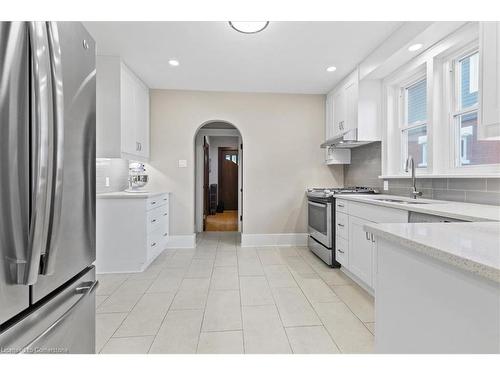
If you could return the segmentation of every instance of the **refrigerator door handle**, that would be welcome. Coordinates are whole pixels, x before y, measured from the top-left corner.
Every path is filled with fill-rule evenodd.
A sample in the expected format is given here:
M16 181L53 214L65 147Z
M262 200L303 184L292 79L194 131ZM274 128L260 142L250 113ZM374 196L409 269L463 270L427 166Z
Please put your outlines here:
M75 294L81 294L81 297L72 305L53 323L44 331L23 348L19 353L30 353L32 352L31 348L38 342L50 333L72 315L73 311L77 309L84 300L93 293L99 283L97 280L92 282L85 282L75 289Z
M60 226L62 200L63 178L64 128L64 105L63 82L61 60L61 49L57 24L56 22L47 22L47 34L48 40L52 95L52 138L53 146L51 150L52 179L50 197L50 220L49 224L50 232L48 236L46 248L42 258L40 273L46 275L54 274L55 264L57 248L56 244Z
M28 22L28 28L30 41L32 94L32 122L31 126L32 140L32 159L31 166L32 186L28 249L26 256L26 266L22 270L22 274L18 274L17 280L19 284L33 285L37 280L41 256L47 242L48 228L48 198L50 187L50 151L51 147L50 132L50 102L51 104L48 47L48 43L45 22Z

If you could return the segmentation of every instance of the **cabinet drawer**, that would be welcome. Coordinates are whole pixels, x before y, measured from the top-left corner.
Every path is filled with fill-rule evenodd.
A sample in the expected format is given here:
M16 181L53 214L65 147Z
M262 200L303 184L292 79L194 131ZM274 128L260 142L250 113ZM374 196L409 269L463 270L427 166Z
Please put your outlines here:
M336 199L335 202L335 211L338 212L348 213L348 201L339 199Z
M348 240L348 232L349 234L348 225L348 215L344 213L340 212L336 212L335 226L336 236L339 236L346 240Z
M147 229L148 233L156 230L161 227L164 227L167 221L167 217L168 213L167 210L167 206L161 206L156 208L152 209L147 212Z
M163 195L159 195L151 197L147 199L147 210L153 209L157 207L167 205L168 201L168 195L166 194L161 194Z
M337 236L336 238L335 245L335 251L336 261L340 263L343 267L349 268L349 261L348 256L349 244L346 240L341 237Z
M158 252L156 251L161 251L162 245L162 241L163 239L161 231L157 230L153 232L148 234L147 239L148 258L149 258L149 254L154 253Z
M355 202L349 202L349 215L364 219L372 222L381 223L408 223L408 211L404 210L391 208L375 205L361 203Z

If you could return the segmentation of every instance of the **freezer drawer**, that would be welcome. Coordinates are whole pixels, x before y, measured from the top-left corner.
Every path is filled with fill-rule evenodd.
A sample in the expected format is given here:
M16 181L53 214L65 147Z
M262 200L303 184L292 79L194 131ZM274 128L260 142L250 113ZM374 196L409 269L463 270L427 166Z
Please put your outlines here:
M76 279L70 282L65 288L37 304L31 312L9 328L0 333L0 353L28 353L32 354L45 353L93 354L95 350L95 290L97 286L95 279L95 269L92 265Z

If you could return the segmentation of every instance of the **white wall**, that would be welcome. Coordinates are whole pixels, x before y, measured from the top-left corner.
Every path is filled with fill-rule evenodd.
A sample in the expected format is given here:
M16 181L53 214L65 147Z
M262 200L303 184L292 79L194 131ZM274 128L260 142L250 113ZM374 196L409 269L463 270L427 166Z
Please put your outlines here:
M129 161L125 159L115 158L96 158L96 193L101 193L121 191L128 187ZM109 186L106 186L106 178L109 178Z
M195 194L194 151L195 135L199 127L206 122L217 120L226 121L236 126L241 133L244 147L243 180L243 230L245 234L288 233L305 233L307 229L307 210L305 188L313 186L343 186L343 166L325 166L324 161L324 151L318 147L324 139L324 95L264 94L208 92L168 90L151 90L151 133L150 188L172 192L171 209L171 231L173 235L193 234L194 230ZM188 159L188 168L178 168L178 159Z
M209 184L218 184L218 147L231 147L238 148L238 137L229 137L213 136L209 136L210 147L209 149L210 165Z

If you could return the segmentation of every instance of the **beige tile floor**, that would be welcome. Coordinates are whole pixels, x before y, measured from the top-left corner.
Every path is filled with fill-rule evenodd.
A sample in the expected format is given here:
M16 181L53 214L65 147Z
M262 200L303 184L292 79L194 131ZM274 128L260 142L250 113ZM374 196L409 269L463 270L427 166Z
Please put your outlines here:
M196 249L166 249L143 273L98 275L100 285L97 291L96 312L96 352L103 353L345 353L369 353L373 351L374 331L374 300L369 295L339 270L329 268L305 247L284 247L240 248L238 232L207 232L199 235Z

